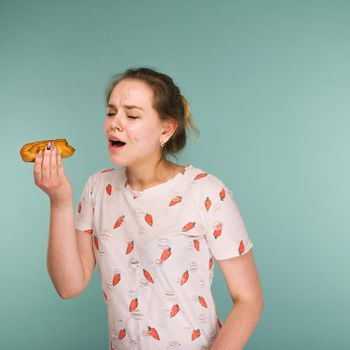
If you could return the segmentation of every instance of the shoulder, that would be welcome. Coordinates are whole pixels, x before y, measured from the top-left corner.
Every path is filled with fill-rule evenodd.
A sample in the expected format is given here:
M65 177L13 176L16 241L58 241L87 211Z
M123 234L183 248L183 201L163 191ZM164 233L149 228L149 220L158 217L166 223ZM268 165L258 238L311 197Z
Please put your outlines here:
M200 168L191 166L190 171L192 176L192 180L193 182L198 184L201 189L205 192L214 193L218 191L220 192L223 188L227 188L225 183L224 183L222 179L212 173L207 171L207 170Z

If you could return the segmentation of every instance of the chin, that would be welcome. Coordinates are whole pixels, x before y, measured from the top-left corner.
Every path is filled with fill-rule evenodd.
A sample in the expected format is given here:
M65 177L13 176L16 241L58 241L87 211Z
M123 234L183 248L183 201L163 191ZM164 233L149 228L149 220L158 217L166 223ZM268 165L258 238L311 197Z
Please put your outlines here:
M110 159L113 164L119 166L125 166L129 165L129 163L121 160L116 160L114 156L110 155Z

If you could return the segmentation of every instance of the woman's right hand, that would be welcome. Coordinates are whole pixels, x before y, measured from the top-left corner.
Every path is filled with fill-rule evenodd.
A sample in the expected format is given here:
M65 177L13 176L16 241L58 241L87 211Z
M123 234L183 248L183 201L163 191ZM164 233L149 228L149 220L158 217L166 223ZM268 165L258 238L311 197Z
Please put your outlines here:
M46 148L45 151L37 154L35 159L34 168L34 176L35 184L48 195L52 203L59 204L67 203L73 199L73 192L71 184L65 174L61 155L52 144L51 149Z

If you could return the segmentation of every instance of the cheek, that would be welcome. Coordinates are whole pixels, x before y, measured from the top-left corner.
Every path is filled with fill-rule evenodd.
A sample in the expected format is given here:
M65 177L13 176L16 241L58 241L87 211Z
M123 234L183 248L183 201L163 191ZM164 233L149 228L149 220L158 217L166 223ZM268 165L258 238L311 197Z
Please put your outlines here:
M105 134L109 129L109 121L110 120L106 119L105 118L103 126L104 128Z
M130 135L130 137L133 143L138 146L144 148L153 148L157 143L157 138L154 131L145 128L141 126L142 127L138 127L134 127L129 129Z
M140 148L149 148L153 146L154 142L150 134L145 131L142 131L136 135L133 135L132 139L134 144Z
M131 138L133 142L138 143L146 142L149 141L151 134L149 130L141 126L135 127L137 126L130 128L129 127L130 138Z

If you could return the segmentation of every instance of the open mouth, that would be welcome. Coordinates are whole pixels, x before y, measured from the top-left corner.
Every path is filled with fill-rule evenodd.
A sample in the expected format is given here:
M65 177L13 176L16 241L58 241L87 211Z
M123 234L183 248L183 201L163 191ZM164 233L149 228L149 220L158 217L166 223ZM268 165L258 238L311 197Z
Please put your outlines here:
M126 143L121 141L111 140L111 139L109 140L110 148L114 149L118 149L124 146Z

